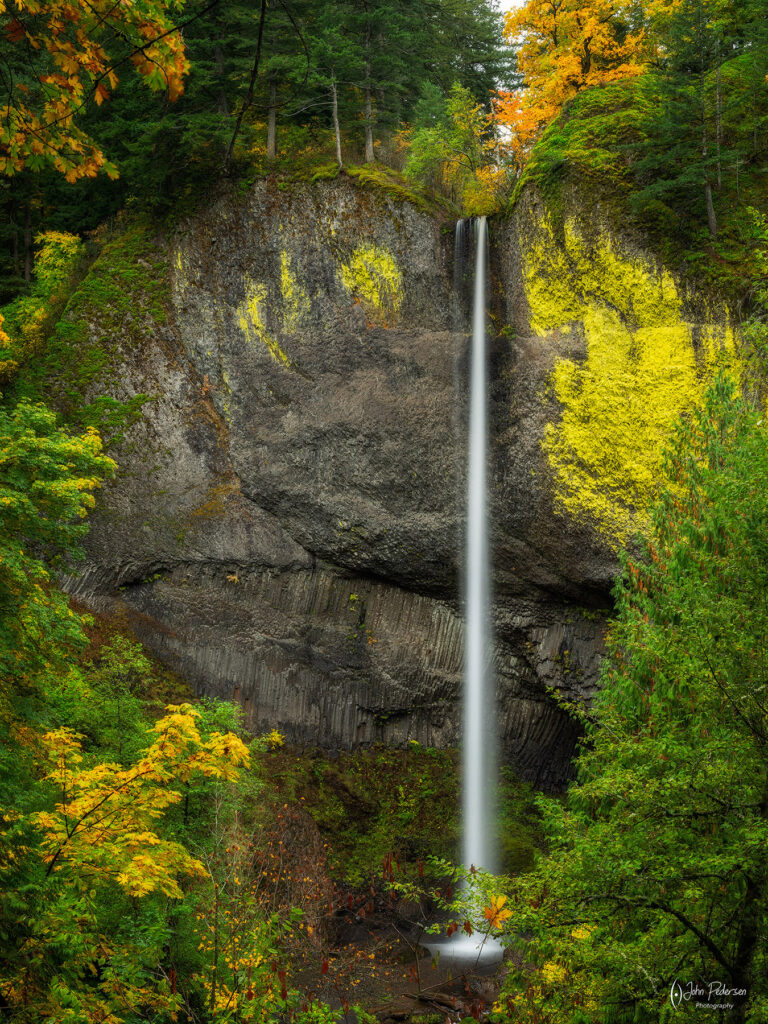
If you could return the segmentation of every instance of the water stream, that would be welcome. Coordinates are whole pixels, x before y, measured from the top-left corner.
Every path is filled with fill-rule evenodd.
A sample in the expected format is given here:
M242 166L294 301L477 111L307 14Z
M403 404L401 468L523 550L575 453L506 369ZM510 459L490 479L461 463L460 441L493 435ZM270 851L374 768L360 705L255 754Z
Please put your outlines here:
M495 789L493 726L494 688L490 660L491 646L487 482L488 433L487 414L486 299L487 225L484 216L475 222L475 264L474 271L468 448L465 595L466 620L463 715L463 864L495 870L493 794Z
M455 287L460 297L464 280L464 261L470 238L467 233L471 227L474 238L474 261L472 295L472 332L470 364L465 563L465 612L466 616L462 747L463 751L462 794L462 861L467 870L474 867L492 871L497 870L494 796L497 784L495 690L491 659L492 644L487 477L488 447L488 398L486 325L487 291L488 230L483 216L474 222L460 221L456 230L455 259ZM499 943L478 933L471 936L458 932L451 940L430 944L430 950L440 952L441 962L450 961L462 966L491 966L500 960L503 952Z

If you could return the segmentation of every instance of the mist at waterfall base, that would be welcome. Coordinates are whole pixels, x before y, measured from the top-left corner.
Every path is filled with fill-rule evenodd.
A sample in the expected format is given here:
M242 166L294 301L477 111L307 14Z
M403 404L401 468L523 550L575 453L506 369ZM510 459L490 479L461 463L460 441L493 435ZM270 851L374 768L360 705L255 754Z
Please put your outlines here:
M482 217L470 222L462 220L457 224L455 244L455 283L457 294L461 296L464 277L464 263L469 241L474 235L474 270L472 282L472 333L470 369L464 594L466 618L462 747L462 860L465 868L477 867L490 871L497 870L494 798L497 786L495 719L495 690L491 661L492 646L487 491L487 461L488 455L486 321L488 234L486 219ZM503 949L497 940L489 936L457 932L451 938L430 942L427 947L434 953L439 952L441 962L469 967L495 965L502 957Z

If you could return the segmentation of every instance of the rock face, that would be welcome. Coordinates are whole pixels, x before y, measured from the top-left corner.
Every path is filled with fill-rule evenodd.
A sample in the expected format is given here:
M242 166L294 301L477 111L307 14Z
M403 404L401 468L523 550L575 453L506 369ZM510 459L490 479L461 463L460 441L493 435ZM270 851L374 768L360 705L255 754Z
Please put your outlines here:
M166 322L150 325L143 345L120 342L120 358L108 384L114 397L152 396L116 454L121 470L93 516L85 570L68 584L91 607L127 609L138 634L161 657L193 682L198 693L239 698L251 729L277 728L295 742L336 747L370 742L452 744L458 740L463 637L460 595L468 342L453 291L453 230L408 204L339 181L284 190L263 182L237 201L223 197L159 245L167 260L171 294ZM544 229L534 209L523 210L517 220L493 226L494 307L499 331L491 349L491 506L494 558L495 663L504 754L524 775L545 788L563 785L577 736L573 722L545 693L551 685L570 697L588 697L595 683L605 607L617 560L598 522L556 498L564 468L546 447L548 432L562 415L564 397L550 386L558 365L588 360L588 314L578 308L569 323L558 311L537 322L527 243Z

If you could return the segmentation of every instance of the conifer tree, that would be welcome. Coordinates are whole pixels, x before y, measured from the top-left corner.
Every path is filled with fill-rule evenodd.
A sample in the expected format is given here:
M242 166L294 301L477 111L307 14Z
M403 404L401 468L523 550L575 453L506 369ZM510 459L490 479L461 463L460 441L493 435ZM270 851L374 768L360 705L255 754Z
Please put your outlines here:
M532 875L520 879L509 924L514 933L534 932L525 957L540 966L538 996L529 1002L530 973L515 970L507 985L508 1007L522 1022L545 1019L658 1021L675 1019L668 995L675 982L719 981L732 995L709 1001L730 1006L719 1018L730 1023L763 1020L768 1010L768 705L768 505L768 435L762 413L750 407L723 376L709 390L704 407L680 425L667 455L670 485L655 512L653 530L640 557L627 557L616 591L617 613L610 634L601 687L578 765L578 777L564 804L548 802L546 813L551 852Z

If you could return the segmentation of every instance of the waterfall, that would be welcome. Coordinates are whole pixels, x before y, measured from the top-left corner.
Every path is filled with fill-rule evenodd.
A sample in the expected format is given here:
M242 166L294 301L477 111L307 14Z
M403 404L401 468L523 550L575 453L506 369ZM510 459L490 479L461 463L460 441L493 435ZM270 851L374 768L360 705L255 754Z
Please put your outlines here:
M488 426L487 421L486 299L487 231L486 219L482 217L475 222L475 257L473 296L468 449L465 585L466 626L463 711L463 863L468 868L472 865L493 871L497 868L494 847L494 794L496 786L494 721L494 684L491 664L490 589L487 496ZM457 228L457 246L464 226Z
M469 221L458 222L455 237L454 288L459 305L465 305L467 288L466 259L474 235L474 271L472 277L472 338L470 354L469 421L466 507L465 588L466 627L463 714L463 783L462 806L463 833L462 860L465 868L479 867L492 872L497 869L494 796L497 785L495 690L491 660L492 645L487 484L488 447L486 321L488 231L485 217L475 220L473 233ZM439 954L442 962L476 970L491 970L502 960L503 948L496 938L478 933L471 935L456 933L449 939L439 939L426 943L431 952ZM480 906L472 916L481 917Z

